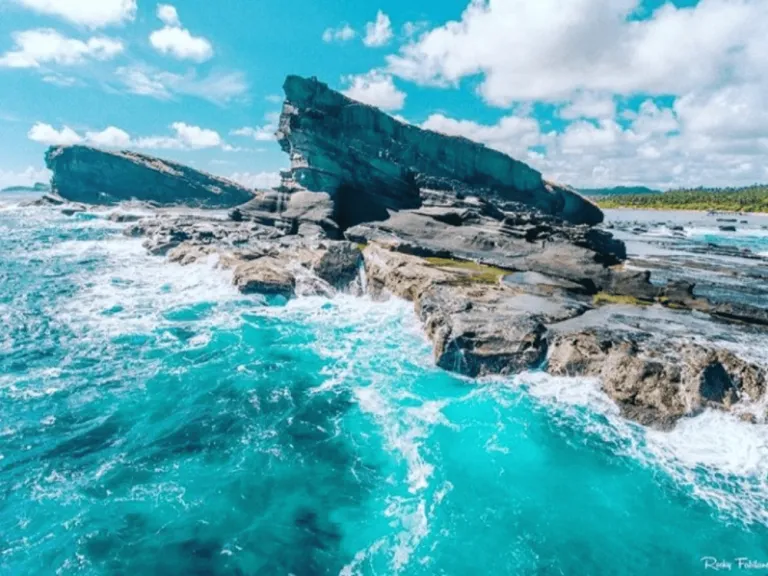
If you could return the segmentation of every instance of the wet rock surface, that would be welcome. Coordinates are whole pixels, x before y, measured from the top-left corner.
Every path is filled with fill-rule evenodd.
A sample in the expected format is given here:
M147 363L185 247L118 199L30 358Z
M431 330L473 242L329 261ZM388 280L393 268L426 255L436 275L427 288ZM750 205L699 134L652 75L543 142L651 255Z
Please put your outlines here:
M544 369L556 376L595 377L627 418L661 429L708 408L736 411L748 421L765 422L766 414L759 406L767 385L764 354L768 341L768 260L748 248L693 239L687 224L611 219L601 228L588 224L601 221L600 211L563 188L552 187L527 166L474 144L408 127L369 107L346 99L318 82L289 78L279 137L293 164L276 190L257 192L225 210L170 210L153 203L104 213L104 217L125 224L125 235L142 238L147 251L184 266L206 261L228 272L241 293L289 298L306 295L332 296L341 291L382 299L394 296L412 301L441 368L474 377ZM40 201L61 209L89 209L53 195ZM115 200L126 193L120 186L106 195Z

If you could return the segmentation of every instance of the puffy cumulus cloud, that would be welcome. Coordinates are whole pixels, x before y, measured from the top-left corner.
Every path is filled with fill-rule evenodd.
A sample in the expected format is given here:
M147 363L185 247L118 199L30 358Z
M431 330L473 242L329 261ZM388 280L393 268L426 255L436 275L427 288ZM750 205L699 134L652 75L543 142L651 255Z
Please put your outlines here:
M572 100L563 108L558 112L560 117L567 120L575 120L581 118L590 118L594 119L613 118L616 112L616 105L613 96L609 93L579 92L574 95Z
M279 172L265 172L257 172L253 173L249 172L237 172L230 175L229 179L239 183L250 188L257 189L270 189L279 185L281 180Z
M348 76L344 80L350 85L347 89L342 91L345 95L355 100L389 111L394 111L402 109L407 95L395 86L392 76L378 70L373 70L365 74Z
M29 139L47 145L61 145L86 144L104 148L124 148L161 150L165 149L186 150L219 149L226 151L234 151L239 150L226 143L216 131L199 127L182 122L176 122L170 125L171 135L157 135L135 138L123 129L114 126L110 126L100 131L88 131L82 135L65 125L59 130L48 124L38 122L30 130L28 134Z
M404 38L409 39L415 36L427 28L428 28L429 24L427 21L408 21L403 24L401 33Z
M0 57L0 67L19 68L38 68L46 64L57 64L70 66L80 64L89 59L98 60L109 60L124 51L123 43L119 40L106 37L93 37L85 41L69 38L52 29L35 29L26 31L17 32L13 34L14 48Z
M713 103L702 99L701 110L681 101L675 108L661 107L651 99L642 103L626 123L619 123L614 117L598 120L575 120L561 132L543 132L537 120L526 115L509 115L490 125L433 115L423 123L422 127L453 135L465 136L531 164L551 179L579 187L596 187L640 184L664 188L677 186L690 187L705 185L744 185L768 179L768 138L763 131L761 138L740 139L738 130L729 138L714 137L728 123L693 121L700 114L707 118L707 105L718 107L721 101L715 98ZM739 109L737 100L729 114Z
M97 28L133 20L136 14L137 6L136 0L13 0L18 4L41 14L59 17L75 24L93 28Z
M757 84L734 86L726 86L713 91L701 91L693 92L678 99L673 107L685 130L703 137L728 140L749 140L768 137L768 82L764 85ZM764 70L768 71L768 66Z
M42 183L49 182L51 178L51 172L47 169L28 166L27 168L19 171L0 169L0 189L12 186L31 186L37 183Z
M67 126L63 126L59 131L52 126L48 124L38 122L32 127L28 133L28 138L33 141L48 145L68 145L77 144L83 142L83 138L76 132Z
M701 0L696 6L679 8L668 2L643 21L632 17L639 4L638 0L537 0L472 0L460 19L435 28L403 47L399 54L388 57L389 71L403 78L426 84L455 85L463 78L480 74L483 79L478 91L488 103L504 107L517 100L565 100L578 90L626 94L635 92L680 94L717 83L728 70L737 75L750 75L749 60L763 59L764 24L768 16L768 4L762 0Z
M124 130L111 126L100 132L86 132L85 140L94 145L100 147L128 147L131 143L131 139L129 134Z
M542 145L550 138L541 132L539 123L534 118L514 115L506 116L493 125L485 125L470 121L453 119L440 114L432 114L420 127L452 136L462 136L483 144L517 158L524 158L528 153L529 148Z
M326 28L322 36L323 41L327 43L334 43L332 42L342 43L347 42L356 36L356 32L348 23L342 23L339 27L333 28Z
M213 47L206 38L193 36L188 30L182 27L175 7L171 5L159 4L157 11L157 16L164 24L164 28L152 32L149 37L150 43L156 51L165 55L169 55L181 60L187 59L197 62L203 62L209 60L213 55Z
M363 40L364 45L368 47L377 47L386 46L393 37L393 32L390 18L383 11L379 10L375 21L366 24L366 34Z
M194 126L179 122L171 124L171 128L176 132L176 137L184 146L195 149L217 147L222 144L222 140L219 134L215 131Z
M157 16L166 26L181 26L180 20L176 9L173 5L163 4L159 4L157 8Z
M277 131L280 113L270 113L265 115L265 122L263 125L256 127L244 127L232 131L230 135L253 138L254 140L263 142L275 140L275 132Z
M593 187L621 184L641 184L661 186L739 185L768 180L768 36L763 29L768 17L768 3L763 0L699 0L695 5L682 7L669 2L639 18L640 0L537 0L472 0L458 20L437 26L415 37L387 58L386 73L418 83L453 88L467 78L478 78L477 94L489 105L519 109L519 103L556 103L558 116L568 124L557 133L539 134L520 114L508 116L492 126L434 116L425 125L444 131L463 134L528 161L550 177L579 186ZM617 105L639 96L647 99L639 106L617 115ZM511 127L529 125L529 130L517 134Z
M178 96L192 96L200 98L219 104L224 104L234 99L245 95L248 89L248 85L243 74L239 72L213 72L207 75L201 76L193 70L184 75L169 72L146 66L133 66L129 67L119 67L116 71L117 79L129 93L150 97L162 100L168 100Z

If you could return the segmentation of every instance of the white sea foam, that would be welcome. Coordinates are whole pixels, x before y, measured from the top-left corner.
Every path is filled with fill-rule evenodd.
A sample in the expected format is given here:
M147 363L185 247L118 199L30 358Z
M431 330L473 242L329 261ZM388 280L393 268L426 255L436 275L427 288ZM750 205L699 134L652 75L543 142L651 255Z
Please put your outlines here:
M139 333L146 334L170 323L164 315L176 309L204 303L212 303L219 312L206 319L206 326L227 326L239 320L218 307L223 303L243 298L232 285L227 273L216 269L217 260L214 255L205 262L184 266L168 263L164 259L148 255L139 240L121 237L99 242L66 242L55 248L49 256L63 255L76 258L85 254L103 257L106 264L93 272L82 272L78 275L80 287L69 300L59 304L51 313L61 321L72 326L84 326L110 336ZM192 344L200 345L205 342L206 335L198 335ZM198 321L196 328L202 326Z
M283 307L257 307L253 313L314 325L316 338L309 344L326 362L322 392L338 387L351 390L359 407L379 428L387 450L406 467L404 492L389 500L386 512L398 529L392 540L374 542L346 568L351 575L369 555L384 551L391 556L392 571L397 572L409 563L420 542L429 534L429 522L451 487L450 482L435 482L437 463L428 449L428 440L438 426L453 426L443 413L447 405L480 394L492 393L502 408L513 400L503 389L513 387L517 395L521 384L556 417L570 421L601 437L625 455L663 471L695 495L737 519L768 524L768 426L742 423L733 415L711 412L681 422L673 431L664 433L643 429L620 418L616 405L601 392L595 380L557 378L531 373L513 381L499 379L456 399L426 400L409 389L409 383L421 370L432 369L429 348L410 304L396 299L381 304L363 298L341 295L334 298L307 297L292 300ZM168 323L164 315L169 310L201 303L214 303L218 309L204 322L215 327L239 322L239 318L220 304L242 299L225 273L215 268L216 260L184 267L147 255L140 241L121 237L104 241L64 242L44 252L44 258L104 258L104 266L79 277L80 287L71 298L50 312L70 326L85 326L103 336L150 332ZM45 387L37 393L55 392L55 374L47 374ZM38 497L55 496L50 482L41 482ZM189 341L190 346L204 346L209 335L201 332ZM602 419L584 419L583 408L606 417ZM496 440L486 445L490 449L505 449Z
M388 497L385 513L396 532L384 541L376 541L356 554L355 559L343 570L342 574L359 574L362 563L373 555L386 554L391 573L398 573L409 563L420 542L429 534L429 522L451 485L443 484L436 489L431 484L436 464L428 450L429 439L435 427L451 425L441 411L449 401L425 400L413 392L410 385L425 369L434 370L430 356L430 348L414 314L412 304L395 298L381 303L343 294L330 299L317 297L294 298L283 307L258 308L253 314L275 316L292 323L297 322L314 328L311 350L326 360L322 373L325 379L314 393L326 393L336 388L351 391L361 412L374 422L384 442L384 447L405 469L403 494Z
M569 419L590 433L596 433L622 454L634 458L648 466L661 469L680 486L690 489L694 496L707 502L729 516L747 523L755 522L768 526L768 425L747 423L740 420L737 415L711 410L696 417L682 419L672 431L664 432L638 426L622 418L616 405L600 390L598 380L582 378L556 378L537 373L523 375L518 381L528 385L530 394L548 405L557 418ZM604 416L605 420L591 418L585 419L582 412L571 408L585 408Z

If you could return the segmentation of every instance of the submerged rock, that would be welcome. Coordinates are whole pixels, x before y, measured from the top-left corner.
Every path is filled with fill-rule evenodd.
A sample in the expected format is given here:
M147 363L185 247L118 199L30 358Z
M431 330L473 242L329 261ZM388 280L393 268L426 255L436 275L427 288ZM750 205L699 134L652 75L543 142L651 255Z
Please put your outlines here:
M183 204L189 206L212 208L232 207L248 201L253 197L253 192L233 182L172 162L128 151L112 152L78 145L50 147L45 156L46 165L53 173L52 184L55 192L64 199L91 204L112 204L130 200L151 201L163 206Z

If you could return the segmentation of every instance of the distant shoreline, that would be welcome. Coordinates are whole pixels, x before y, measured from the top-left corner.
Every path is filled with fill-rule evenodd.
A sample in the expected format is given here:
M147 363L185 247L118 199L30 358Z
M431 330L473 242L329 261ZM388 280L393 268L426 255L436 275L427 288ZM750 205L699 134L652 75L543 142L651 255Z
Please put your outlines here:
M597 203L602 210L626 210L643 211L666 212L689 212L708 215L711 212L713 216L721 215L738 216L757 216L768 217L768 212L739 212L724 210L716 210L696 209L684 207L679 208L671 207L644 207L627 205L623 206L607 206Z

